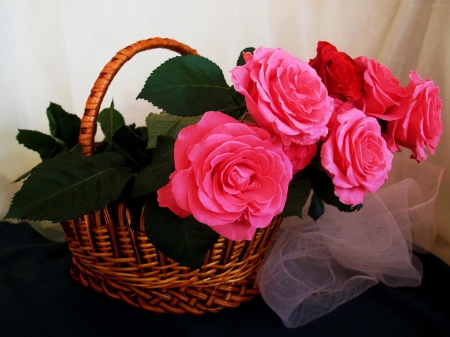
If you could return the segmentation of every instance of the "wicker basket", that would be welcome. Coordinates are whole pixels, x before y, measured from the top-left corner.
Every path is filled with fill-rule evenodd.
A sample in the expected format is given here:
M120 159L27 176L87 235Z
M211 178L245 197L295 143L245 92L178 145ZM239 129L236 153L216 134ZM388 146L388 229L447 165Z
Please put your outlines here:
M281 217L275 217L270 225L266 228L258 230L251 241L234 242L221 237L208 253L202 267L196 270L192 270L177 263L157 250L146 235L144 225L144 208L140 213L140 218L133 221L138 226L131 226L132 216L126 200L114 203L103 209L71 221L66 221L63 225L72 255L71 276L83 285L116 299L120 299L133 306L156 312L203 314L207 312L217 312L224 308L239 306L241 302L249 300L255 295L259 293L256 282L256 273L263 259L264 254L281 222ZM137 53L148 49L161 48L172 50L181 54L191 54L198 55L196 51L185 45L170 39L155 38L141 41L120 50L103 69L95 83L86 104L85 112L81 122L79 141L85 156L91 155L94 151L94 139L98 113L103 98L112 80L121 67Z

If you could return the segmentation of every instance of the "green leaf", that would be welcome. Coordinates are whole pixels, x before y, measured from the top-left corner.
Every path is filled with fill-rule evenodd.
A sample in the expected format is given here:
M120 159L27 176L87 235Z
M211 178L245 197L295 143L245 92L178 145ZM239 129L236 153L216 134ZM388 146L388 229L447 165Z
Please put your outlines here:
M281 214L282 217L297 216L302 218L302 210L307 201L311 191L312 185L311 180L306 178L294 180L290 183L286 203L283 211Z
M200 223L191 216L182 219L166 208L160 208L155 201L146 202L145 211L145 226L147 235L156 248L163 252L164 254L183 265L195 269L200 268L204 261L207 253L218 240L219 235L208 226L204 224Z
M14 196L8 212L5 218L12 218L37 221L47 220L57 222L75 218L102 208L112 201L118 198L127 182L131 179L132 175L129 168L125 166L125 159L117 153L109 152L86 157L67 154L62 154L46 161L31 170L30 174L20 190Z
M101 111L98 116L98 121L105 136L105 141L112 147L113 137L114 133L126 123L122 115L118 111L114 109L114 101L112 101L110 107Z
M61 140L66 144L68 148L72 148L78 143L78 139L80 130L80 125L81 121L79 117L73 114L67 113L61 106L51 102L47 110L47 115L49 122L51 135Z
M77 143L74 147L69 150L70 153L75 154L82 155L82 149L80 145L80 144Z
M15 183L20 182L20 181L25 179L26 178L30 175L31 170L29 171L28 171L17 178L12 182Z
M239 120L242 122L251 124L256 125L257 125L257 124L250 113L249 114L248 112L244 114Z
M236 103L239 107L242 107L238 110L242 110L244 112L247 110L245 101L245 97L241 94L237 92L233 85L232 90L232 95Z
M19 143L23 145L29 149L36 151L41 156L42 161L53 157L64 149L64 145L62 145L56 140L52 137L38 131L28 130L20 130L16 138Z
M137 134L139 138L146 142L148 141L148 130L146 126L140 126L135 129L135 133Z
M245 64L246 63L243 56L243 53L249 52L249 53L253 54L253 53L255 49L254 47L248 47L244 49L243 49L240 54L236 64L237 66L241 66Z
M188 126L196 123L200 121L201 116L189 117L184 117L173 115L163 112L159 114L149 114L146 120L148 131L148 139L147 148L150 149L155 147L157 142L157 137L161 135L166 135L176 139L180 131L184 128Z
M183 116L197 116L202 114L207 111L222 111L235 108L236 104L231 93L231 89L226 82L221 69L213 62L203 57L190 55L185 55L170 59L158 67L148 78L142 90L137 98L142 98L152 103L161 109L171 114Z
M140 137L140 133L134 124L129 126L124 125L115 132L113 136L113 149L121 154L125 157L134 165L138 168L147 165L151 162L151 153L147 150L146 152L147 142Z
M354 207L350 206L352 205L343 204L339 199L334 192L334 185L331 178L327 173L312 166L308 166L309 171L313 182L313 188L315 193L326 203L333 206L337 207L340 211L347 212L359 211L362 207L361 204Z
M313 193L311 200L310 206L308 211L308 215L315 220L319 219L324 213L324 203L316 193Z
M169 176L173 170L174 165L173 152L175 139L167 136L159 136L151 164L143 169L136 177L133 186L131 193L131 198L137 198L154 192L168 183L169 179Z
M25 179L30 175L31 171L32 170L30 170L26 172L14 180L13 183L16 183L21 181ZM39 163L36 167L35 165L35 168L39 165Z

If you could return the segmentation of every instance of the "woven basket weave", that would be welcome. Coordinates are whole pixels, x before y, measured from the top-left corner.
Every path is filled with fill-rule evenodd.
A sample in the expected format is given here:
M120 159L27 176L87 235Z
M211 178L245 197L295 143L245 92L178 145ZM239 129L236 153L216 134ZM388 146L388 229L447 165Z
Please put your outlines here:
M132 219L127 199L112 204L103 209L63 223L66 236L72 256L71 276L83 285L116 299L122 300L133 306L156 312L203 314L207 312L217 312L224 308L239 306L241 302L250 300L254 295L259 294L256 282L256 273L264 257L266 251L282 219L276 216L268 227L258 230L251 241L240 241L236 242L220 237L218 241L208 253L201 268L193 270L183 266L169 258L155 248L146 234L144 226L144 208L140 213L140 219ZM112 80L122 66L136 54L145 50L160 48L168 49L179 53L197 55L196 51L185 45L170 39L153 38L135 43L118 52L102 70L91 91L81 123L79 141L84 155L88 156L94 153L94 140L97 118L102 100Z

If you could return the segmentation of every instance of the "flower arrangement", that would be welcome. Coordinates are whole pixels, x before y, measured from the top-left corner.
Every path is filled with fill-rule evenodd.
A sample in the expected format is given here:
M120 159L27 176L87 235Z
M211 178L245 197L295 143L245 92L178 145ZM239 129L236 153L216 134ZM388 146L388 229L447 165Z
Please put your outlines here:
M220 235L232 240L250 240L258 228L267 227L275 216L302 216L302 211L309 199L308 214L316 220L324 213L324 203L335 206L342 211L349 212L361 209L366 194L375 192L383 185L391 168L394 153L403 147L412 151L412 158L419 162L427 158L426 149L432 155L442 133L440 89L430 80L423 81L415 71L411 72L409 85L402 87L389 69L376 61L363 56L353 59L327 42L318 42L316 57L307 63L278 48L246 48L238 58L237 65L231 72L232 87L228 85L219 67L204 57L189 55L175 57L160 65L148 78L138 98L148 100L164 112L148 114L145 128L126 124L122 115L111 106L100 113L98 119L105 137L101 143L96 144L94 156L82 156L78 143L80 119L52 103L47 110L51 136L29 130L19 130L18 142L38 152L43 162L16 180L25 182L14 197L6 217L28 220L47 220L58 222L76 218L104 207L122 198L133 199L129 210L136 213L145 205L145 222L156 224L145 228L156 247L181 264L193 268L199 267L208 251Z

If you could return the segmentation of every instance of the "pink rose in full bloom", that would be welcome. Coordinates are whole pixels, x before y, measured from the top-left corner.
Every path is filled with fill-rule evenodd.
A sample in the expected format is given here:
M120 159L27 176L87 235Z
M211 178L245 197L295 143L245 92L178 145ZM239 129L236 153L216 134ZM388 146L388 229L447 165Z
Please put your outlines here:
M424 149L427 147L429 153L433 154L435 148L438 144L441 135L443 131L443 125L441 119L442 100L439 97L439 88L435 86L433 81L429 80L425 81L420 78L416 71L410 71L410 82L405 90L409 93L407 100L408 105L403 118L393 121L387 123L387 137L389 148L393 151L398 151L400 145L409 149L413 152L411 157L419 162L423 161L428 157Z
M274 216L282 212L286 201L288 185L292 178L292 166L289 159L283 152L283 145L279 137L272 138L269 133L261 128L242 123L220 112L206 112L197 124L186 127L180 132L174 148L175 171L171 174L169 183L158 191L158 200L161 207L167 207L181 218L192 214L198 221L208 225L219 234L231 240L250 240L257 229L268 226Z
M375 118L366 116L363 112L357 109L352 109L342 113L338 117L340 125L330 133L327 139L323 144L321 150L321 159L322 165L330 176L335 187L335 193L343 204L356 205L362 203L365 194L377 191L386 180L391 167L393 156L387 147L386 142L382 136L380 126Z
M249 112L258 125L272 134L279 134L286 146L292 142L303 145L311 145L327 134L328 130L326 126L332 111L332 99L328 96L328 92L315 70L306 63L294 57L282 49L273 49L260 47L254 51L253 55L249 53L244 53L245 65L235 67L231 72L236 91L245 96L246 104Z
M403 113L400 107L403 102L402 98L407 96L405 89L401 87L399 81L395 78L390 70L385 66L379 63L374 59L368 59L365 55L354 59L363 72L364 84L364 88L362 102L358 102L357 106L369 116L389 121L401 118Z

